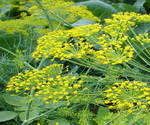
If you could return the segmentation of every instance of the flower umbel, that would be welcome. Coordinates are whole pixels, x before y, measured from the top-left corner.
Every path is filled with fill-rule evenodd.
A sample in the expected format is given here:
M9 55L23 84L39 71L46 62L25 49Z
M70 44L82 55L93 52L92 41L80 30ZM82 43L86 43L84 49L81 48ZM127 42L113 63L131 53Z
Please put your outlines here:
M147 85L147 83L135 81L129 82L131 81L123 81L125 82L114 83L114 85L110 88L105 91L106 95L104 96L108 99L105 100L105 104L110 104L109 108L117 109L121 110L125 110L135 107L133 106L138 106L140 108L147 108L148 104L149 106L150 94L150 89Z
M63 67L63 65L59 64L53 64L51 65L46 67L41 70L40 70L25 71L25 73L19 73L18 75L11 78L10 81L7 86L7 91L13 91L16 93L21 93L28 94L33 88L35 91L35 96L36 96L42 99L47 104L51 102L56 103L60 100L65 99L67 100L68 99L72 96L78 93L78 87L79 89L82 85L82 84L81 80L77 80L80 78L70 75L61 75Z

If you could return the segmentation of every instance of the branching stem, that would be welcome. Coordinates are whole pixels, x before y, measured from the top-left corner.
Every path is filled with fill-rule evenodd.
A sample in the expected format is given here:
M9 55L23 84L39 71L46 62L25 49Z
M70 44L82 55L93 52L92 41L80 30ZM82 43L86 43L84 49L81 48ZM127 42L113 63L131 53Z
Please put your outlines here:
M0 50L1 49L6 52L9 53L14 56L18 58L18 55L9 50L5 48L0 46ZM32 66L28 63L29 62L24 61L23 63L28 67L31 69L36 69Z

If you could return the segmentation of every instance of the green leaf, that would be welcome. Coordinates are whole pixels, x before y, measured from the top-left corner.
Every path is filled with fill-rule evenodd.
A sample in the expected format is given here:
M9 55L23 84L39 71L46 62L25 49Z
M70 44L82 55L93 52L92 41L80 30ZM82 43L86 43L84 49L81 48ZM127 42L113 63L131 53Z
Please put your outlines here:
M56 123L59 123L59 125L70 125L70 124L66 119L62 118L56 118L58 119L50 120L49 123L51 125L56 125Z
M106 116L109 115L110 112L108 108L102 107L100 107L98 111L98 115L97 115L96 119L101 119Z
M11 5L9 4L5 5L2 6L4 7L0 7L0 19L3 20L4 19L5 20L6 19L6 15L5 14L11 10Z
M147 13L150 13L150 0L146 0L145 4L144 5L145 10L146 8Z
M3 94L1 92L0 94L0 100L4 99L3 98Z
M81 19L75 22L76 23L70 24L74 27L78 27L79 26L91 24L95 24L97 22L85 19Z
M14 106L24 106L25 104L23 101L23 97L19 96L12 96L8 94L3 94L3 97L6 103L7 103Z
M16 117L17 115L17 113L12 111L0 111L0 122L4 122L12 119Z
M131 4L119 3L112 3L114 4L110 4L119 12L137 12L138 10L139 9L135 6L129 5Z
M76 5L83 5L87 6L88 10L89 10L96 16L102 19L107 18L111 16L111 14L116 13L117 13L117 10L115 8L108 4L104 2L100 1L89 1L85 2L81 2Z
M13 108L15 109L13 110L18 111L25 111L26 110L26 106L18 106Z
M136 29L135 27L135 30L136 34L149 33L150 33L150 23L141 23L141 25L140 23Z
M43 101L42 102L40 98L36 97L35 96L32 102L32 105L36 106L34 107L39 107L44 105L45 103Z
M80 66L75 65L77 66L75 66L71 69L71 73L76 73L78 71L79 67Z
M30 119L39 115L39 112L36 110L32 110L34 111L30 111L29 114L29 119ZM22 121L26 120L25 119L26 112L21 112L19 115L20 120Z
M12 5L8 4L6 5L5 5L2 7L0 9L1 14L4 14L11 10L11 6Z
M142 8L145 2L147 1L145 0L137 0L134 4L133 6L137 7L139 12L140 8L141 10L141 6Z

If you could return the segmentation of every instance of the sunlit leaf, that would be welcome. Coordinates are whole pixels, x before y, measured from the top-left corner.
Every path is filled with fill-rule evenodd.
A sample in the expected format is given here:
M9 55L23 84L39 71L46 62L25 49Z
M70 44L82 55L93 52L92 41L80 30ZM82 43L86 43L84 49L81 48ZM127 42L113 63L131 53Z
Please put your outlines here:
M117 10L115 8L108 4L104 2L100 1L87 1L85 2L81 2L76 5L83 5L87 6L88 9L96 16L102 19L104 18L108 18L110 16L112 15L110 14L117 13Z
M16 117L17 115L17 113L12 111L0 111L0 122L4 122L12 119Z

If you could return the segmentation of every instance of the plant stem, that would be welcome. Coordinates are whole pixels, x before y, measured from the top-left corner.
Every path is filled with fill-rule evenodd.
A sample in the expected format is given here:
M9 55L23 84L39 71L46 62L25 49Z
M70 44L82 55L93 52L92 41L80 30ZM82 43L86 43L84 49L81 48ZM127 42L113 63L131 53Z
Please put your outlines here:
M27 62L23 62L25 65L31 69L36 69L28 63Z
M132 65L147 72L150 72L150 69L146 67L135 60L133 58L132 60L128 62L128 64Z
M50 12L51 14L60 20L65 23L71 28L73 28L73 26L69 23L59 16L52 12Z
M12 54L13 56L18 57L18 55L14 53L7 49L5 49L5 48L0 46L0 50L1 49L7 52L8 53Z
M49 25L51 31L54 31L54 28L52 24L52 21L47 11L44 7L39 0L36 0L36 1L38 5L41 9L46 17L48 21ZM66 24L71 28L74 27L72 25L59 16L52 12L49 12L49 13L61 21Z
M51 109L45 112L45 113L43 113L37 116L33 117L25 121L24 121L24 123L22 123L21 125L27 125L36 119L46 115L49 113L57 109L57 108ZM66 102L64 104L65 104ZM58 107L59 108L59 107Z
M23 121L22 125L28 125L29 119L29 114L32 103L32 99L30 102L30 103L27 104L26 113L24 123ZM46 58L43 58L40 63L38 67L37 66L37 70L40 70L45 59ZM34 94L35 92L35 89L32 89L30 94L31 98Z
M14 56L18 58L18 55L5 48L0 46L0 50L1 49L6 52L9 53ZM36 69L32 66L28 63L29 62L24 61L23 63L28 67L31 69Z
M45 58L42 58L41 62L40 63L37 68L37 70L40 70L45 60Z
M96 65L92 63L88 62L85 60L77 59L79 60L75 61L69 59L65 59L66 61L79 65L84 67L89 68L100 71L104 73L110 73L111 76L112 74L115 75L120 75L124 77L126 76L129 77L136 78L140 78L146 80L150 80L150 78L145 75L142 74L136 71L131 68L126 64L126 66L125 66L128 70L125 71L124 74L120 74L120 71L115 71L115 72L112 70L108 70L108 68L100 65Z
M39 0L36 0L37 3L39 7L39 9L40 7L46 17L47 18L50 29L50 31L54 31L54 27L53 26L52 21L48 13L44 7Z
M32 103L32 99L27 105L26 111L25 114L25 119L23 123L20 125L28 125L27 120L28 122L30 110ZM30 95L31 96L33 96L35 92L34 88L33 90L32 88Z
M124 111L117 116L111 119L111 120L104 124L105 125L110 125L110 123L118 118L122 115L128 112L126 111ZM139 106L137 105L131 108L129 109L133 109Z

